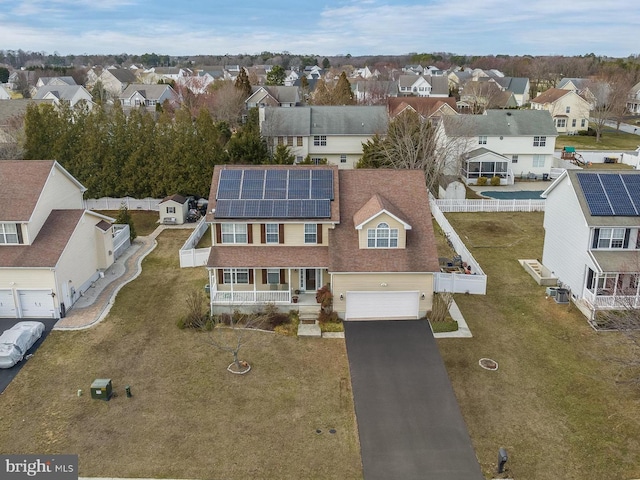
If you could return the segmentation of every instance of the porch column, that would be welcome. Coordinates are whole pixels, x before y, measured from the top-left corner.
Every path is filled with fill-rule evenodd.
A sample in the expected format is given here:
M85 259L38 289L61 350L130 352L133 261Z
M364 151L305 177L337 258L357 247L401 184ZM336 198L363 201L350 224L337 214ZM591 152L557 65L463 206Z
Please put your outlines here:
M291 293L292 289L291 276L291 268L288 268L288 284L289 286L287 296L288 294L288 302L291 303Z
M257 302L257 278L256 269L254 268L252 269L253 273L253 301L256 302Z
M238 273L233 270L236 270L231 268L230 271L230 294L231 292L230 299L230 303L233 303L235 299L234 298L234 275ZM223 280L224 278L224 268L223 270Z

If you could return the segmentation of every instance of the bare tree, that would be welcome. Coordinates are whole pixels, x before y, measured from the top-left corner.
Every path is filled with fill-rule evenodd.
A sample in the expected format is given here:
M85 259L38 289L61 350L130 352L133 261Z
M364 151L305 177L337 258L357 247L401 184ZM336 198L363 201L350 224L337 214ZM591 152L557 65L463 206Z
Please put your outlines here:
M474 114L481 114L488 108L493 107L498 99L502 97L503 92L499 86L492 81L467 81L460 93L460 100L469 105L469 113Z
M267 315L255 313L243 313L238 310L210 317L206 303L206 298L202 291L198 290L189 293L186 298L187 314L178 324L183 328L196 328L203 333L202 341L206 344L231 355L234 361L226 368L233 373L246 373L250 368L248 363L240 359L240 351L249 343L253 336L251 331L259 328L267 322Z
M599 78L588 81L588 90L593 99L592 105L592 109L590 113L590 121L596 133L596 143L600 142L605 126L614 119L614 103L612 100L612 89L609 83L604 78Z
M621 344L619 348L613 349L611 355L608 356L608 360L619 366L619 371L616 382L630 384L636 386L640 386L640 309L633 304L633 300L628 299L622 303L625 305L619 310L611 311L601 311L597 313L597 322L603 328L616 330L626 339L628 348Z

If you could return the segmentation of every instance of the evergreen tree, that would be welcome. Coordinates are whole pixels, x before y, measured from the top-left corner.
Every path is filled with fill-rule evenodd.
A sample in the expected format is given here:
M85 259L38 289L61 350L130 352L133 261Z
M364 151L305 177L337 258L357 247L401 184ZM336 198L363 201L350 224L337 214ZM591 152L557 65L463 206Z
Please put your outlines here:
M137 236L134 225L133 220L125 204L123 203L120 208L117 216L115 222L117 224L125 224L129 225L130 231L130 240L133 242Z
M345 72L343 71L341 74L337 83L333 89L332 94L332 104L337 105L354 105L354 97L350 82L348 80Z
M283 144L279 144L276 149L272 158L272 163L280 165L292 165L295 161L295 155L292 154L288 146Z
M274 65L271 70L267 73L266 84L272 86L279 86L284 85L284 81L286 77L286 73L283 67L279 65Z
M322 67L323 69L327 69L330 68L330 61L325 57L322 62Z
M244 93L245 98L247 98L251 95L252 91L252 87L245 69L241 68L239 73L234 84L235 87L240 90Z

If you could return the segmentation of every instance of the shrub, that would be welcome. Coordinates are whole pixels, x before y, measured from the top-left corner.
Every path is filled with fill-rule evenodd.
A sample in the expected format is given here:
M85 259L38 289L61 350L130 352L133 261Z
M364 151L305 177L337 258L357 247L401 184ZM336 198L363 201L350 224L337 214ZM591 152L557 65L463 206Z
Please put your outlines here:
M476 185L480 186L484 186L486 185L488 180L487 177L479 177L477 180Z
M333 295L328 284L317 290L316 297L316 301L320 304L323 311L331 312Z
M457 321L450 319L452 320L448 320L439 322L430 322L432 329L434 333L441 333L457 331L458 329L458 325Z
M493 186L499 186L501 180L499 176L493 176L490 181L490 185Z
M182 329L187 328L199 328L204 327L209 318L209 312L206 308L205 296L201 290L196 290L187 294L186 301L187 312L184 317L180 318L177 323L178 328Z
M342 320L338 317L338 313L334 311L328 312L323 311L325 310L321 310L318 317L318 320L320 324L332 323L342 323Z
M452 294L447 292L441 293L435 293L433 297L433 302L432 309L428 317L432 323L443 322L447 319L448 314L450 306L453 300Z

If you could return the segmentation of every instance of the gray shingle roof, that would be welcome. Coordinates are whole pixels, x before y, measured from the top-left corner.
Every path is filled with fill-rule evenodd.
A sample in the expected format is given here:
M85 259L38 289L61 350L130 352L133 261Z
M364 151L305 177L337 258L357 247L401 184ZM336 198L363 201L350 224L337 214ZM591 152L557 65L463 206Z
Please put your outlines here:
M314 106L310 107L281 108L277 107L265 107L265 120L262 126L262 133L267 136L298 136L321 135L372 135L376 133L382 134L386 132L388 123L388 117L386 107L382 106Z
M464 115L453 118L443 117L443 123L446 133L451 136L473 136L477 135L492 136L557 136L558 134L549 111L544 110L488 110L482 115Z

